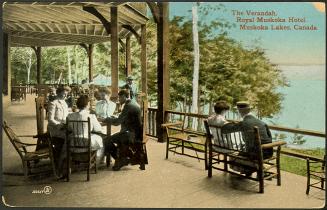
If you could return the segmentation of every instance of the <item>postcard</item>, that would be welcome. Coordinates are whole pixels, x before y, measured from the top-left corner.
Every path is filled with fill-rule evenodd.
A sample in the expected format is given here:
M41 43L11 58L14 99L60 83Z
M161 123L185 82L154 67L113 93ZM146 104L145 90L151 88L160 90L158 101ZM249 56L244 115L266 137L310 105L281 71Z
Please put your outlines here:
M326 132L326 16L325 2L222 2L144 2L100 1L90 2L8 1L2 3L0 11L2 28L0 34L2 134L1 191L2 205L6 207L127 208L318 208L325 206Z

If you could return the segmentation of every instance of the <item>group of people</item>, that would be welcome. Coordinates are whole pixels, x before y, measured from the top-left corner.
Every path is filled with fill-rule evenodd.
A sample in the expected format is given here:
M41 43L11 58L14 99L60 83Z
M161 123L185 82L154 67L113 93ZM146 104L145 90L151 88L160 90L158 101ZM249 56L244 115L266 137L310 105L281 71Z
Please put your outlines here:
M262 121L256 117L251 111L251 107L249 102L245 101L240 101L236 103L237 109L242 119L242 120L236 123L234 122L230 122L225 119L225 114L230 108L226 101L220 100L214 105L214 109L215 113L208 118L208 124L217 126L221 127L220 133L225 136L228 141L227 135L228 133L237 132L239 131L243 133L242 137L244 142L245 151L244 156L256 150L255 142L253 131L254 126L257 126L259 130L259 135L261 140L261 144L272 143L272 137L271 133L267 124ZM254 172L253 168L237 166L237 164L231 168L250 177L253 172ZM263 159L269 158L273 155L273 151L271 147L270 149L263 149ZM218 136L214 136L214 138L219 138ZM235 161L238 162L237 158Z
M130 145L135 141L142 141L143 127L141 117L141 110L139 105L134 102L130 97L130 89L121 89L118 94L119 102L120 106L123 107L121 112L118 116L114 116L116 109L116 103L110 100L111 91L108 87L99 88L98 93L98 99L94 110L90 110L90 99L88 95L80 95L76 102L76 110L69 106L66 100L70 90L68 86L60 86L55 90L56 94L54 94L54 90L49 94L48 103L48 131L51 137L56 139L57 154L58 170L63 178L65 175L64 165L67 151L65 150L67 141L66 131L72 130L72 125L67 125L66 119L71 120L84 121L90 118L91 142L91 149L97 151L96 159L98 164L105 164L105 156L110 155L116 160L112 170L120 170L120 168L136 161L134 158L135 154L130 149ZM115 125L121 125L121 131L109 137L105 134L100 122L106 122ZM77 133L69 134L77 136L84 134L85 130L78 130Z

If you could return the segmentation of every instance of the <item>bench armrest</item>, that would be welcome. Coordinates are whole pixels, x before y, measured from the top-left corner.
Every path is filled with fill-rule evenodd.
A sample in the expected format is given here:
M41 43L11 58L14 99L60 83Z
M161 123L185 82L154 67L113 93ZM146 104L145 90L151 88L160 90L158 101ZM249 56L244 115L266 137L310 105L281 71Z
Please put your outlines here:
M26 146L35 146L38 144L30 143L29 143L18 141L14 139L13 141L19 144Z
M30 137L37 138L37 135L17 135L17 137Z
M264 144L261 145L262 149L266 149L276 147L283 145L287 144L286 143L285 141L277 141L275 142Z
M324 164L324 160L323 159L319 160L310 160L310 158L306 158L306 161L309 163L319 163Z
M182 125L183 122L179 121L173 123L169 123L161 124L161 127L167 127L177 125Z

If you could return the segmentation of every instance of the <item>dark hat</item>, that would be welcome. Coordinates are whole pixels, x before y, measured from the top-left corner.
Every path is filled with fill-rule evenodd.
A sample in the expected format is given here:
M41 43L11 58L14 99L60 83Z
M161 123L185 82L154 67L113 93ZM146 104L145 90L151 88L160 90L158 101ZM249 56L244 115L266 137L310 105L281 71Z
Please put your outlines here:
M240 101L236 103L236 108L239 109L251 109L250 103L247 101Z
M128 80L134 80L132 76L128 76L127 79Z

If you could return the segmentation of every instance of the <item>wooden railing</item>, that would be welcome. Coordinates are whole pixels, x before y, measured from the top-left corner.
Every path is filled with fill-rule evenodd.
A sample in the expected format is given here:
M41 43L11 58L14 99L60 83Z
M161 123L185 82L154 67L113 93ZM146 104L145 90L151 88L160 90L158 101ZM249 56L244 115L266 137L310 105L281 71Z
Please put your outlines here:
M156 125L157 125L156 121L157 109L153 108L148 108L148 113L147 118L148 116L147 123L147 129L146 134L153 137L157 137Z
M287 132L297 134L299 134L311 136L323 138L326 138L326 134L323 132L316 131L303 129L291 128L280 126L272 125L268 125L271 130ZM156 117L157 109L155 108L148 108L148 120L147 135L155 137L157 137L156 132ZM176 115L181 117L185 116L190 117L197 118L200 120L201 126L203 126L203 122L202 121L207 118L208 118L208 115L199 114L191 113L187 113L170 110L167 110L165 114L168 121L171 121L172 115ZM306 159L308 158L312 160L318 161L322 161L322 159L309 155L307 155L291 151L283 151L283 148L281 152L281 153L290 156L302 159ZM201 129L197 132L203 132L205 131ZM229 120L231 121L238 122L235 120Z

